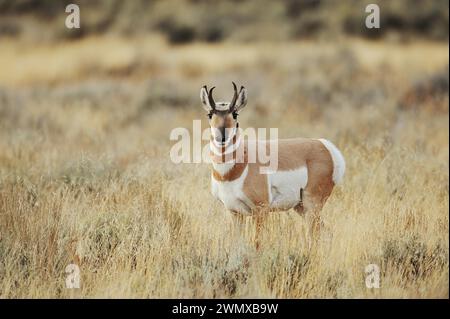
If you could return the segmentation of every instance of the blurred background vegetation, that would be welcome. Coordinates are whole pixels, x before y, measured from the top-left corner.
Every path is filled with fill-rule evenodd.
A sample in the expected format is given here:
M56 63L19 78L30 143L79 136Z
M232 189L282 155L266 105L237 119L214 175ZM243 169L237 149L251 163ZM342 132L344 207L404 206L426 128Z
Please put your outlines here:
M374 1L362 0L337 1L315 0L283 0L279 1L261 0L242 0L220 1L194 0L141 0L131 1L109 0L63 0L59 1L47 0L0 0L0 37L28 37L37 41L71 39L94 34L117 33L125 35L155 32L163 34L172 43L188 43L194 41L210 42L229 41L283 41L291 39L320 38L331 39L343 35L371 38L380 38L384 37L395 40L407 41L418 37L443 41L448 40L449 13L447 0L424 1L416 0L391 1L387 0L375 1L381 7L381 29L368 29L363 26L366 14L363 9L365 5ZM66 16L64 9L68 3L76 3L80 5L82 13L82 28L70 30L58 27L62 24Z

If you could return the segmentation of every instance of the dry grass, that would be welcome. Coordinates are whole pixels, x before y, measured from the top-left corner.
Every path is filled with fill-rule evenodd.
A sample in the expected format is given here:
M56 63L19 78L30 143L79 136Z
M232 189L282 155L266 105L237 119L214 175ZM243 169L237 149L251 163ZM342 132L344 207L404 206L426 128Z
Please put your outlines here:
M172 48L157 38L121 38L86 38L67 44L32 46L15 41L5 42L0 53L0 183L0 297L198 297L375 298L448 297L449 210L448 181L449 146L448 95L407 111L398 109L397 102L413 81L443 69L448 63L448 46L429 43L402 45L348 41L330 44L314 43L192 45ZM318 242L310 251L305 221L293 212L271 215L264 233L261 253L257 254L247 240L253 230L248 220L246 237L232 235L230 218L209 193L208 166L195 164L173 165L169 159L169 131L175 127L192 127L192 119L205 118L198 100L198 89L205 83L214 83L218 88L217 96L229 94L231 79L245 84L250 91L249 105L242 115L241 126L279 127L279 137L306 136L328 138L337 144L346 158L348 168L343 185L335 189L322 213L325 227ZM364 267L372 262L381 266L381 289L371 290L365 287ZM74 262L81 267L81 290L65 289L65 266Z

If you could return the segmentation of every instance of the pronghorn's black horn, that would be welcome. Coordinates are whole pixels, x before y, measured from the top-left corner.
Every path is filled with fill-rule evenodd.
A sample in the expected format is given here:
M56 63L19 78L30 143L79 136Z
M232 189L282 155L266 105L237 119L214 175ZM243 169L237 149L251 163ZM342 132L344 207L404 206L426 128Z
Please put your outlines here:
M209 90L208 95L208 97L209 103L213 110L214 108L215 110L215 102L213 98L212 93L215 87L213 87Z
M230 103L230 108L229 106L230 111L234 111L235 106L238 96L237 87L235 83L233 82L232 82L234 90L234 93L232 101Z

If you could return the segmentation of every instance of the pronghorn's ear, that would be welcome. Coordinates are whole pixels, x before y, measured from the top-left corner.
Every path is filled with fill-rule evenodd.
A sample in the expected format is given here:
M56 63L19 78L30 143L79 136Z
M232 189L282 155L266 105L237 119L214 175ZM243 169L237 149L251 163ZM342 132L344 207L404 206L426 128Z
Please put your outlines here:
M247 102L247 89L246 91L245 87L241 86L236 102L235 107L235 111L238 112L246 106Z
M208 113L212 111L213 107L210 104L210 102L208 94L207 87L205 86L201 87L200 96L203 107Z

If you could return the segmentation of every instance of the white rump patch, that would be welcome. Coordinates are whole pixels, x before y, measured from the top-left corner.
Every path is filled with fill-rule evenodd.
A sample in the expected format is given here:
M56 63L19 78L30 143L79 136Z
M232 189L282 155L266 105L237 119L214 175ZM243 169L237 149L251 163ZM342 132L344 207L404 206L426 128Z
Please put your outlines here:
M319 139L327 149L331 155L334 167L333 170L333 181L336 185L342 181L345 171L346 166L344 158L342 154L333 143L325 139Z

